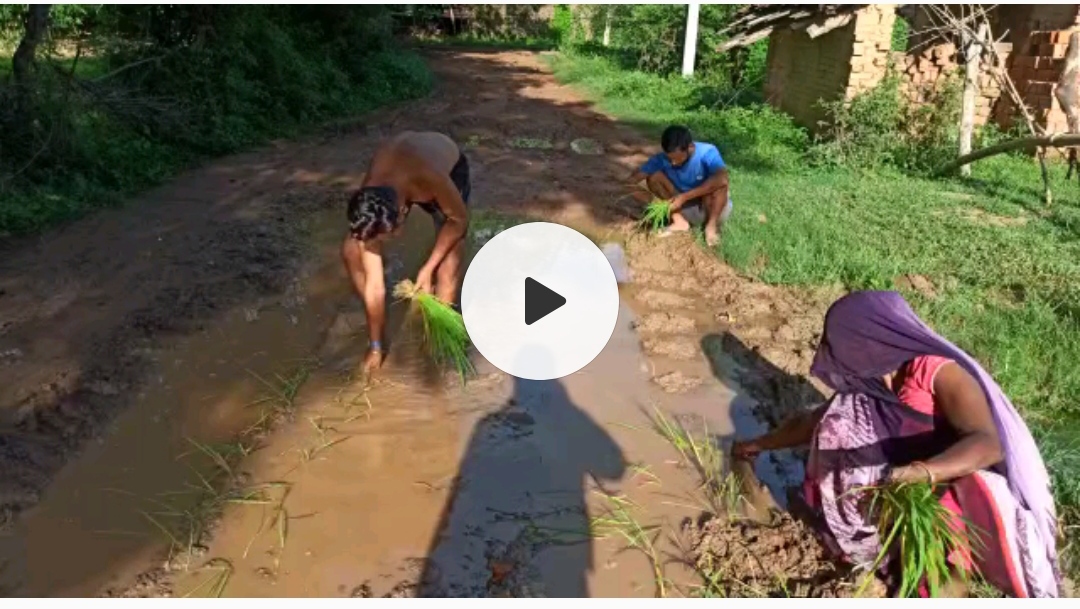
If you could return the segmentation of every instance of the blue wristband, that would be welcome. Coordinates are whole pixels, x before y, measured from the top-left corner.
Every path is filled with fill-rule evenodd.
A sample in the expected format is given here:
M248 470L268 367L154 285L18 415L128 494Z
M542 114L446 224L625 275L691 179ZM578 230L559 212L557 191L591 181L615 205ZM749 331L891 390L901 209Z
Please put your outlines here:
M377 341L370 341L370 350L378 352L382 352L382 347L381 342L376 340Z

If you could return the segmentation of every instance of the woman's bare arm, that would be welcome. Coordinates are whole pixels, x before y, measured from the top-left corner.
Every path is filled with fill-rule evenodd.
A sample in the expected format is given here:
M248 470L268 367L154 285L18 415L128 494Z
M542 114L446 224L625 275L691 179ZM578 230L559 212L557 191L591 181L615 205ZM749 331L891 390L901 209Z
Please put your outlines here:
M761 451L772 450L777 450L807 445L811 442L815 429L827 410L827 404L808 412L797 415L787 420L776 429L755 439L736 443L733 450L736 456L745 457L752 457Z
M960 437L958 441L938 455L925 462L936 481L953 480L999 463L1004 458L999 437L988 402L978 382L958 364L951 362L940 367L934 382L934 393L935 405Z

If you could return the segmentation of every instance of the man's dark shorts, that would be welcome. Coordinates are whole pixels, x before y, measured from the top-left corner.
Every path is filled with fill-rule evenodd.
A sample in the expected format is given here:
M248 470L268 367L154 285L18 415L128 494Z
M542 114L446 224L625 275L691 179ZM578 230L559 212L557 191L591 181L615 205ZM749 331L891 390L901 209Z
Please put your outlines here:
M461 195L464 202L468 204L471 191L469 164L463 153L461 153L458 160L452 169L449 176ZM439 208L437 204L433 202L416 203L416 205L430 214L431 214L435 222L436 228L440 228L446 220L446 217Z

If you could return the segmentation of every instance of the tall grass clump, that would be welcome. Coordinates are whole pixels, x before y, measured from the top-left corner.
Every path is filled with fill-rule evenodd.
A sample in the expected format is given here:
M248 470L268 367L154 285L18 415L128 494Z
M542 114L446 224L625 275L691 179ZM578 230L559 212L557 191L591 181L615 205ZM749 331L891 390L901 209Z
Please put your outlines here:
M469 337L461 314L456 311L448 304L440 300L436 296L419 290L411 280L404 280L397 285L394 290L395 297L413 302L419 310L423 323L424 339L433 360L439 365L451 365L463 380L475 371L468 354Z
M870 510L877 513L877 524L879 535L883 535L882 548L859 592L863 592L879 566L891 555L899 559L899 578L898 597L916 596L922 583L926 582L931 596L939 597L943 586L955 576L967 581L969 574L963 568L950 566L949 557L955 554L971 558L978 550L978 534L971 523L963 521L942 505L931 484L924 482L891 484L860 490L871 494Z

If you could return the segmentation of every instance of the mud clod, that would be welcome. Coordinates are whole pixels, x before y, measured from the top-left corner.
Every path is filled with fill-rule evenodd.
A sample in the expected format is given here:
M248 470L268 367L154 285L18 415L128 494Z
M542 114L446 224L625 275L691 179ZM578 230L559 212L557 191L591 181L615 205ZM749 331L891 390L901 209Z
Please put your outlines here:
M665 312L654 312L643 316L637 323L635 327L639 332L647 334L671 334L688 333L694 331L695 327L695 322L689 317L682 315Z
M673 371L653 378L653 382L660 386L665 392L675 394L688 392L696 388L702 384L702 379L698 377L685 375L680 371Z
M650 355L666 357L677 360L691 360L697 357L700 352L697 344L691 339L684 337L678 337L670 339L645 339L642 344L645 352Z
M684 532L690 540L691 557L697 569L708 576L715 588L712 593L728 596L846 598L854 596L862 582L831 560L826 550L810 528L786 514L781 514L769 525L720 517L709 519L700 524L689 521L684 524ZM863 596L883 596L884 588L872 584Z

